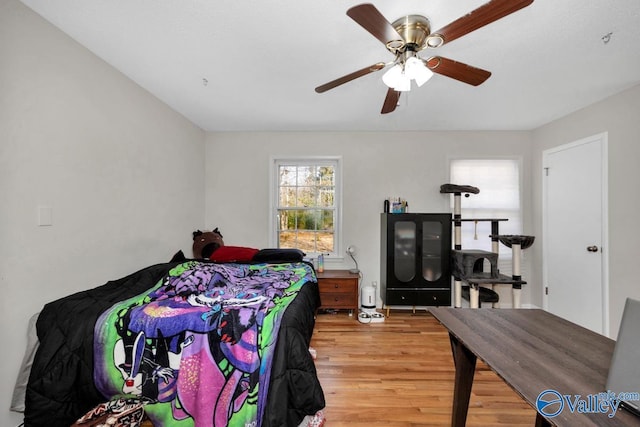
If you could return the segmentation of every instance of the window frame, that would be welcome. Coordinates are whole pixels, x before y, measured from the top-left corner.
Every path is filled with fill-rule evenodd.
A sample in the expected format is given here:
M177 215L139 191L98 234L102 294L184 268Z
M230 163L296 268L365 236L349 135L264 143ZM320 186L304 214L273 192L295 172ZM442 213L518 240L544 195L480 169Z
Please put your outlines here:
M323 253L326 260L338 260L343 259L343 244L342 221L342 179L343 175L342 166L342 156L281 156L275 155L270 158L269 179L269 245L274 248L278 247L278 234L279 182L278 169L280 165L284 164L302 166L332 165L334 168L334 198L335 210L334 233L334 252L328 253ZM321 252L307 252L307 258L316 258Z

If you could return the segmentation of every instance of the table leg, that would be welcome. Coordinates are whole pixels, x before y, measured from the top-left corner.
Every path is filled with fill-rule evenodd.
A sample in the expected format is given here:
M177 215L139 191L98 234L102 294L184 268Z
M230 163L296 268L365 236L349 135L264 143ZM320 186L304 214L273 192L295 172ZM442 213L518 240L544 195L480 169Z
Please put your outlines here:
M539 413L536 413L536 416L535 427L551 427L552 425L550 422Z
M452 417L452 427L463 427L465 426L476 363L476 356L463 344L454 336L450 334L450 338L455 368L455 378Z

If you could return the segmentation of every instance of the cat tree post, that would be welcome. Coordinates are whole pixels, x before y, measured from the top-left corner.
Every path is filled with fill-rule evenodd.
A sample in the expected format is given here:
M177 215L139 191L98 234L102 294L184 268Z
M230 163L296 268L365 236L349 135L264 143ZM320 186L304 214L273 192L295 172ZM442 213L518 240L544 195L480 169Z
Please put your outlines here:
M457 192L458 193L454 193L454 250L460 250L462 246L461 243L461 193ZM459 308L462 306L461 300L462 300L461 293L462 295L462 282L459 277L454 277L454 307Z
M501 243L512 249L512 301L513 308L521 308L521 294L522 284L527 283L522 280L521 271L521 264L522 250L530 247L536 238L534 236L518 235L498 235L497 237Z
M522 281L521 270L521 245L518 243L514 243L512 246L512 278L516 281ZM512 290L512 296L513 308L520 308L521 304L521 285L513 285Z

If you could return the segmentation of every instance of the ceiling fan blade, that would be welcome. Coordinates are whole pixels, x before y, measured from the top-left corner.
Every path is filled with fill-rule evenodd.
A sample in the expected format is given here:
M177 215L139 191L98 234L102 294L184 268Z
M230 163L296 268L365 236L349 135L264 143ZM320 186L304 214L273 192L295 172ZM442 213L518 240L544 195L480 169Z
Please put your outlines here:
M381 114L385 114L393 112L396 109L401 93L402 92L396 91L392 88L389 88L386 95L381 112Z
M435 73L443 75L471 85L476 86L480 85L491 76L491 72L443 57L436 56L425 60L428 68Z
M500 19L521 9L531 4L534 0L492 0L469 13L452 22L438 31L434 31L432 35L439 34L443 40L442 44L447 43Z
M347 14L350 17L370 33L384 44L386 45L391 41L398 41L399 43L394 45L395 47L404 45L403 39L388 21L379 11L376 7L371 4L361 4L348 9Z
M316 93L322 93L326 91L353 80L357 78L361 77L373 72L378 71L384 68L387 64L380 62L361 69L352 73L346 75L327 83L315 88Z

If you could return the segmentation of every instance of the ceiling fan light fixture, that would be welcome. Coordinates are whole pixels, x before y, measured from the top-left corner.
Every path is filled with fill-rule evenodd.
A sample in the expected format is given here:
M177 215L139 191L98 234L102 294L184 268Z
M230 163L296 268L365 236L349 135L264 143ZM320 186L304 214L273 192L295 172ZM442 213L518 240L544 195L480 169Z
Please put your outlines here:
M426 66L423 60L422 60L417 57L413 56L408 58L405 65L405 74L410 80L414 80L419 88L425 83L433 76L433 72L428 68Z
M383 74L382 81L389 87L397 91L411 91L411 81L414 80L419 88L421 86L425 83L433 76L433 72L426 66L423 60L416 56L410 56L407 59L396 64Z
M402 77L398 82L398 84L393 88L397 91L402 92L407 92L411 90L411 80L404 75L404 72Z
M385 72L382 77L383 82L389 87L397 91L409 91L411 86L410 83L410 79L406 76L403 65L400 63L398 63Z

